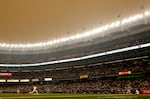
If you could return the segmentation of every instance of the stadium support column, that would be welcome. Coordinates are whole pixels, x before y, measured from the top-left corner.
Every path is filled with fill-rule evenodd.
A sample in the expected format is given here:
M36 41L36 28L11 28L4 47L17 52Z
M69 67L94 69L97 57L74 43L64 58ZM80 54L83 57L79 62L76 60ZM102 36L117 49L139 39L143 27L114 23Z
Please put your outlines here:
M145 6L143 5L141 5L140 9L142 13L144 12L145 14ZM143 20L145 25L146 23L147 25L147 19L143 13L144 17Z

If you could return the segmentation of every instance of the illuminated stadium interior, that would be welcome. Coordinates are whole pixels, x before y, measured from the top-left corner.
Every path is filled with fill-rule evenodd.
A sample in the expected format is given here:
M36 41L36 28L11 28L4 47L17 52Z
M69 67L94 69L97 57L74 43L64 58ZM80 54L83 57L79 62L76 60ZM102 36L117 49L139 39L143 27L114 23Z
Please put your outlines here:
M80 96L75 96L73 99L79 97L85 99L95 99L101 97L102 94L104 97L109 94L118 98L116 95L134 95L139 98L138 94L148 94L145 99L149 99L150 89L150 10L140 3L143 1L139 1L140 9L141 10L128 16L122 17L123 13L117 16L117 20L110 21L110 22L98 25L90 26L91 28L86 29L82 31L76 32L66 35L55 37L49 37L41 41L25 42L10 41L0 40L0 99L8 99L9 94L11 98L16 98L15 95L20 95L16 97L19 99L28 98L33 98L37 99L41 97L45 99L53 98L55 99L60 98L64 99L67 97L70 99L75 95L82 95ZM16 5L21 1L15 0L17 1L12 3ZM42 3L42 1L38 0L38 3ZM63 15L55 19L58 20ZM87 0L88 3L93 1ZM60 29L55 26L55 29ZM16 8L20 7L19 4ZM115 0L120 4L118 0ZM47 1L48 4L51 1ZM29 39L33 39L30 36ZM34 97L35 94L38 97ZM65 96L70 94L71 96ZM95 7L96 5L96 0L95 1ZM45 7L47 5L44 3ZM49 25L51 24L43 23ZM85 2L83 2L83 6ZM5 2L6 4L9 2Z

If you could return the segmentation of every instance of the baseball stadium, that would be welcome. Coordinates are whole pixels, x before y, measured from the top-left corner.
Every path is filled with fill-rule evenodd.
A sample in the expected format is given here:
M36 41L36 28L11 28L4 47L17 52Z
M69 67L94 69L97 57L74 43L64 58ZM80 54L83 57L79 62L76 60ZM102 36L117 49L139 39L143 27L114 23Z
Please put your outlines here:
M0 0L0 99L150 99L150 0Z

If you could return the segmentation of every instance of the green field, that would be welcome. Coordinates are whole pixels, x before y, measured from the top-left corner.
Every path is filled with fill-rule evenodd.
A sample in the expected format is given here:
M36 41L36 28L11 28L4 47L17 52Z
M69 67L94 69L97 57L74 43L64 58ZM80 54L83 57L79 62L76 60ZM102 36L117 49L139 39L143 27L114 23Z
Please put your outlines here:
M40 94L36 95L26 94L0 94L0 99L150 99L150 95L118 95L104 94L106 95L98 94Z

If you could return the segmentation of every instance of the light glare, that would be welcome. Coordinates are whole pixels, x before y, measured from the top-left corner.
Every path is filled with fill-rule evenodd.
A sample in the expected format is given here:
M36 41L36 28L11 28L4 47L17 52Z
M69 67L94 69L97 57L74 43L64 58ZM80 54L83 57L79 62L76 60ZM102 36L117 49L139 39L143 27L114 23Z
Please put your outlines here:
M144 12L145 16L149 16L150 14L150 12L146 11L145 10L145 14Z
M109 29L115 28L120 26L121 25L125 25L130 23L135 22L144 18L144 16L149 16L150 14L150 12L149 11L145 11L143 14L139 14L123 19L124 20L114 22L108 25L106 25L93 29L93 30L82 33L78 33L78 34L67 37L65 37L58 39L45 42L36 43L30 44L32 43L26 44L14 44L0 43L0 47L5 48L12 48L10 49L16 48L14 49L18 48L25 49L37 47L44 47L48 46L62 43L72 40L80 39L86 37L96 34L106 31Z

